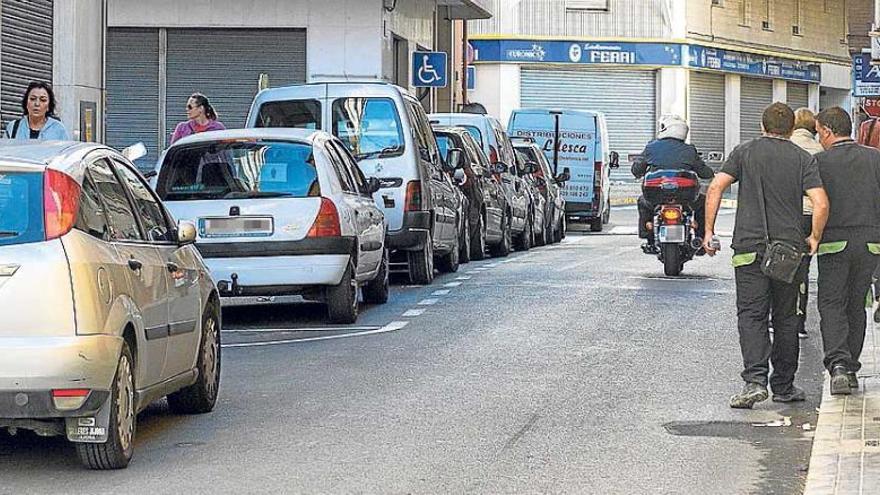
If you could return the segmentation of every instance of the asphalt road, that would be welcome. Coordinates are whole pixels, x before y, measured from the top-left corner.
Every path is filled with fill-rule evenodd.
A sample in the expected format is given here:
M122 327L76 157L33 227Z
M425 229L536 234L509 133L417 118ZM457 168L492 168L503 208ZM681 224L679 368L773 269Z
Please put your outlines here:
M633 208L615 209L612 228L600 235L571 233L562 244L462 266L458 274L440 276L430 288L396 284L389 304L364 308L361 320L350 329L324 325L322 307L306 305L266 305L225 310L221 398L213 414L184 417L172 415L161 401L140 415L135 457L127 471L93 473L79 468L73 448L63 440L0 433L0 493L423 493L786 494L801 493L813 435L800 426L815 423L821 380L815 308L811 301L810 339L803 341L799 384L808 391L809 402L792 407L765 402L752 411L729 410L726 399L741 386L730 251L715 259L701 258L687 264L682 279L663 278L661 263L639 251ZM732 216L725 211L718 230L731 230ZM792 426L756 426L785 418L791 417Z

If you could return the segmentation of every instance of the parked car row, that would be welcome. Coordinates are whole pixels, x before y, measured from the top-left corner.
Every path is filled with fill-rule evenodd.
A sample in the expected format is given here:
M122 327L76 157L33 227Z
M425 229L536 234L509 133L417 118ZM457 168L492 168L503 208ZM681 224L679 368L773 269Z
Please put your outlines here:
M570 177L567 171L554 176L543 151L530 139L511 141L501 124L491 116L470 114L426 114L418 100L394 85L378 83L321 83L265 90L255 97L245 129L205 132L180 139L162 153L155 170L142 176L131 161L146 154L142 144L121 152L94 143L0 143L0 310L5 316L0 327L0 428L32 430L43 436L63 435L76 444L82 462L93 469L125 468L131 458L138 411L166 395L172 411L201 414L213 409L219 389L221 306L246 296L296 296L326 304L330 321L347 324L357 321L360 301L381 304L389 299L389 276L394 270L406 272L413 283L431 284L435 271L456 272L461 263L562 240L566 225L563 185Z

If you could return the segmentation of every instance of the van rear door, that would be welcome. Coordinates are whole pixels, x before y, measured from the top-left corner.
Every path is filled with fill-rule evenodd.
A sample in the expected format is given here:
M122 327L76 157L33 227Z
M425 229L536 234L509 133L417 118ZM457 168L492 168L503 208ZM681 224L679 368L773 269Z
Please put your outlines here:
M593 215L594 189L597 177L595 168L597 160L596 139L597 129L595 116L589 113L567 112L556 113L548 110L520 110L512 114L508 132L512 137L529 137L534 139L554 169L554 174L561 173L565 167L569 169L571 178L563 187L562 192L566 202L566 211L570 214ZM556 114L559 116L560 143L554 143ZM554 144L559 148L558 165L554 164Z

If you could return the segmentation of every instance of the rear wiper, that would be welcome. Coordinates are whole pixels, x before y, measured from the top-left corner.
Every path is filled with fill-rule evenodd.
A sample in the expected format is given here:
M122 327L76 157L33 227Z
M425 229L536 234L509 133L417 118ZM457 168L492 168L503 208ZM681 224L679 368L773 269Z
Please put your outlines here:
M370 152L355 154L354 157L358 160L362 160L370 158L381 158L401 150L401 146L397 145L398 146L387 147L380 150Z
M267 191L232 191L222 196L222 199L235 199L258 198L268 198L292 196L292 193Z
M21 234L19 232L11 231L0 231L0 237L15 237L19 235Z

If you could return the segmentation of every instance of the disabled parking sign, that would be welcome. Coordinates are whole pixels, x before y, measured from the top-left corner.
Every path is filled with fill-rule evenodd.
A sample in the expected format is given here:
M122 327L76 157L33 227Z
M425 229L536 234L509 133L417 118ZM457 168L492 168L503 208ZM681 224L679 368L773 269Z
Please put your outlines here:
M415 87L428 87L439 88L446 87L448 82L448 75L447 71L448 63L448 57L446 52L414 51L412 57L412 85Z

